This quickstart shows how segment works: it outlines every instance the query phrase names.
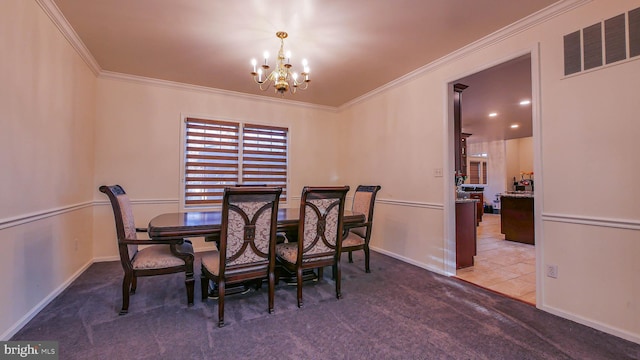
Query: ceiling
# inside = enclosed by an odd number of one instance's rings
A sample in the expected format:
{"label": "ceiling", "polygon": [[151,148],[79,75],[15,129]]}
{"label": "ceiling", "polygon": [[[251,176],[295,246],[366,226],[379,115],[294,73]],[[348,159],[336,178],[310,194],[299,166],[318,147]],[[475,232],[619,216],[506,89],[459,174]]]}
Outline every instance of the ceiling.
{"label": "ceiling", "polygon": [[[468,86],[462,93],[461,102],[461,119],[463,132],[472,134],[466,141],[471,144],[476,143],[527,137],[532,136],[532,117],[531,104],[521,105],[520,102],[524,100],[532,100],[531,65],[531,55],[525,55],[455,81]],[[489,113],[495,113],[495,117],[490,117]],[[518,128],[511,128],[515,124]]]}
{"label": "ceiling", "polygon": [[[262,92],[250,77],[252,57],[260,60],[265,49],[275,56],[280,44],[275,35],[277,31],[287,31],[290,35],[285,41],[285,49],[292,52],[291,62],[299,72],[301,58],[308,58],[312,80],[308,90],[284,95],[284,99],[324,106],[339,107],[556,2],[556,0],[322,0],[247,0],[225,1],[205,0],[40,0],[53,2],[94,59],[101,71],[170,81],[247,94],[283,98],[272,89]],[[530,56],[524,56],[458,80],[469,87],[463,93],[462,123],[464,132],[474,134],[467,140],[472,143],[532,136],[531,107],[518,105],[522,99],[531,99]],[[498,112],[497,117],[489,118],[489,112]],[[519,124],[517,129],[510,129],[511,124]]]}
{"label": "ceiling", "polygon": [[[97,63],[101,72],[112,72],[177,82],[242,93],[281,98],[271,89],[261,92],[250,76],[252,58],[260,59],[265,49],[274,56],[279,47],[276,31],[286,31],[290,35],[285,41],[285,49],[292,52],[291,62],[298,71],[301,58],[308,58],[312,80],[308,90],[284,95],[284,99],[334,107],[339,107],[384,85],[552,4],[557,0],[313,0],[239,0],[233,1],[189,0],[39,0],[55,4]],[[465,113],[472,114],[472,104],[465,104]]]}

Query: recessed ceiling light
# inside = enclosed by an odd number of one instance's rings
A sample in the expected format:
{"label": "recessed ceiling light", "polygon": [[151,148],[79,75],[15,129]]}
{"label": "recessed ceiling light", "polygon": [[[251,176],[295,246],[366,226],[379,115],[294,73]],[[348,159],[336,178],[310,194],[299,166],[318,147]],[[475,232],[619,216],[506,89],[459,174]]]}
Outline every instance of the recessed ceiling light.
{"label": "recessed ceiling light", "polygon": [[490,112],[488,116],[491,117],[496,117],[498,114],[496,112],[492,112],[491,114]]}
{"label": "recessed ceiling light", "polygon": [[523,105],[528,105],[532,102],[529,100],[523,100],[518,104],[525,106]]}
{"label": "recessed ceiling light", "polygon": [[520,126],[517,124],[512,124],[510,127],[513,129],[517,128]]}

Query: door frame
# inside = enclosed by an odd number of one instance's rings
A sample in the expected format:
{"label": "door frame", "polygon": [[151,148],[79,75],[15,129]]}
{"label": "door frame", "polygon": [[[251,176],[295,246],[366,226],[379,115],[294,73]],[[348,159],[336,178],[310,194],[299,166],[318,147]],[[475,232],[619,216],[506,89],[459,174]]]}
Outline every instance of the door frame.
{"label": "door frame", "polygon": [[455,76],[446,79],[443,86],[445,92],[444,127],[445,133],[443,166],[444,170],[444,193],[444,273],[450,276],[455,276],[456,270],[455,213],[454,178],[454,161],[455,157],[453,119],[453,84],[460,79],[524,55],[530,54],[531,60],[531,75],[532,97],[531,101],[534,163],[534,172],[536,176],[534,200],[534,218],[536,269],[536,307],[541,308],[544,291],[543,285],[544,265],[544,241],[542,229],[543,189],[541,122],[540,114],[541,104],[539,42],[529,47],[500,58],[481,64]]}

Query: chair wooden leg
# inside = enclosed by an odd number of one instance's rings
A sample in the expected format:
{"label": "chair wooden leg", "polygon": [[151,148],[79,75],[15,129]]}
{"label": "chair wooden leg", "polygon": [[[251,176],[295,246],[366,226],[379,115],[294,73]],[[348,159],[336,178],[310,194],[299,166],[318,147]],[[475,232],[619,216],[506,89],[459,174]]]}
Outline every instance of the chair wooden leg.
{"label": "chair wooden leg", "polygon": [[352,251],[349,251],[348,254],[348,259],[349,263],[353,263]]}
{"label": "chair wooden leg", "polygon": [[298,266],[296,275],[297,279],[297,304],[299,308],[303,307],[302,290],[302,268]]}
{"label": "chair wooden leg", "polygon": [[366,273],[370,273],[370,250],[368,244],[365,244],[364,248],[365,262],[365,271]]}
{"label": "chair wooden leg", "polygon": [[209,280],[207,276],[203,274],[201,276],[201,298],[204,302],[208,297],[208,286]]}
{"label": "chair wooden leg", "polygon": [[134,295],[137,288],[137,278],[133,273],[130,282],[130,293]]}
{"label": "chair wooden leg", "polygon": [[336,295],[337,299],[341,299],[342,298],[341,291],[341,275],[340,262],[336,261],[334,266],[336,275],[335,281],[336,289]]}
{"label": "chair wooden leg", "polygon": [[188,301],[188,306],[193,306],[194,302],[194,288],[195,280],[193,276],[189,277],[187,277],[185,281],[187,293]]}
{"label": "chair wooden leg", "polygon": [[130,290],[132,282],[133,276],[131,273],[125,273],[123,280],[122,287],[122,307],[120,313],[119,311],[119,315],[123,315],[128,313],[129,302]]}
{"label": "chair wooden leg", "polygon": [[274,299],[275,277],[275,273],[273,272],[269,272],[268,277],[268,311],[271,315],[272,314],[274,313]]}
{"label": "chair wooden leg", "polygon": [[321,281],[323,278],[324,277],[323,272],[323,267],[319,267],[317,271],[318,275],[318,281]]}
{"label": "chair wooden leg", "polygon": [[224,307],[225,285],[225,281],[221,278],[218,283],[218,326],[223,328],[224,324]]}

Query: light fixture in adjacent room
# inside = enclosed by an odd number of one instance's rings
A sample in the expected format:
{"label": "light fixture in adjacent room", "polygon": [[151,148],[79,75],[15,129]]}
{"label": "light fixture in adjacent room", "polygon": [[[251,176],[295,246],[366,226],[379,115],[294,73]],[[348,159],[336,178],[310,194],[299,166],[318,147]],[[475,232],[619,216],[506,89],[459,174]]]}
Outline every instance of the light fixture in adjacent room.
{"label": "light fixture in adjacent room", "polygon": [[531,101],[527,99],[528,100],[524,100],[520,101],[520,103],[519,104],[523,106],[531,104]]}
{"label": "light fixture in adjacent room", "polygon": [[491,117],[496,117],[498,114],[496,112],[492,112],[491,114],[490,112],[488,116]]}
{"label": "light fixture in adjacent room", "polygon": [[278,52],[275,64],[275,69],[269,73],[270,66],[268,64],[269,53],[265,51],[264,56],[264,63],[258,67],[256,59],[252,59],[251,63],[253,67],[251,74],[261,90],[265,91],[273,84],[275,91],[283,95],[288,91],[294,94],[298,89],[305,90],[308,88],[310,80],[309,75],[310,71],[306,59],[302,59],[302,67],[303,71],[299,74],[292,71],[292,66],[290,62],[290,52],[284,52],[284,39],[289,36],[286,32],[280,31],[275,34],[281,40],[280,48]]}
{"label": "light fixture in adjacent room", "polygon": [[513,129],[519,128],[519,125],[517,124],[512,124],[510,127]]}

